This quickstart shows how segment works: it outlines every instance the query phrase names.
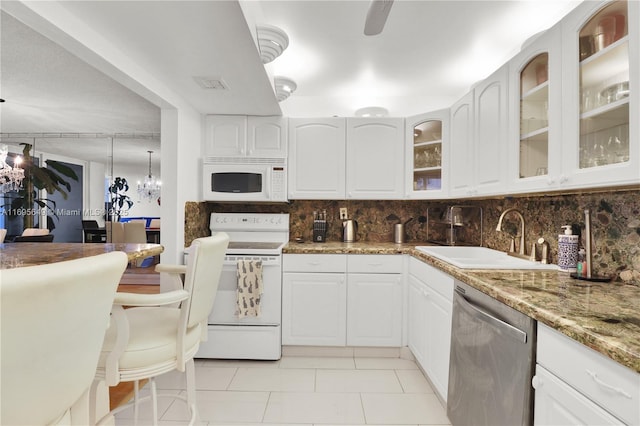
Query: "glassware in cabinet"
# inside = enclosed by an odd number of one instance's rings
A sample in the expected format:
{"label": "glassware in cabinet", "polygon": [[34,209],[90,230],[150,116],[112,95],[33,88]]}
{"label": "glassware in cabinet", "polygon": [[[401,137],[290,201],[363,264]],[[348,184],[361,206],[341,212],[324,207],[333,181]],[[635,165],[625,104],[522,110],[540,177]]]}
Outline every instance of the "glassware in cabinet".
{"label": "glassware in cabinet", "polygon": [[629,161],[629,40],[627,28],[627,1],[615,1],[603,8],[590,19],[581,29],[579,37],[580,81],[580,119],[579,164],[580,169],[610,165]]}
{"label": "glassware in cabinet", "polygon": [[430,120],[415,125],[413,131],[413,190],[418,191],[437,190],[441,189],[442,171],[442,122],[438,120]]}
{"label": "glassware in cabinet", "polygon": [[520,74],[520,165],[519,178],[524,178],[548,174],[549,142],[548,112],[549,92],[548,74],[549,58],[548,53],[543,53],[534,57],[522,70]]}

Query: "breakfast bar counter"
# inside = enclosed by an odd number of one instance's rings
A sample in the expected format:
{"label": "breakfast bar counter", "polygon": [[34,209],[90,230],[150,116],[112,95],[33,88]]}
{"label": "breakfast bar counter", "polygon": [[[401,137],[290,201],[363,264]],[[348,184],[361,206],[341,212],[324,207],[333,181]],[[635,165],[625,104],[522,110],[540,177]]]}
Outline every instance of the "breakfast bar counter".
{"label": "breakfast bar counter", "polygon": [[423,261],[464,282],[503,303],[593,349],[640,374],[640,287],[621,283],[591,283],[570,278],[568,273],[557,271],[529,270],[500,270],[462,269],[417,250],[415,246],[430,245],[424,243],[402,244],[367,242],[343,243],[338,242],[320,243],[302,243],[290,242],[282,250],[286,254],[407,254]]}
{"label": "breakfast bar counter", "polygon": [[163,246],[159,244],[140,244],[108,243],[104,244],[96,243],[5,243],[0,245],[0,269],[7,269],[45,264],[70,260],[93,256],[114,251],[121,251],[126,253],[130,262],[131,261],[157,255],[163,252]]}

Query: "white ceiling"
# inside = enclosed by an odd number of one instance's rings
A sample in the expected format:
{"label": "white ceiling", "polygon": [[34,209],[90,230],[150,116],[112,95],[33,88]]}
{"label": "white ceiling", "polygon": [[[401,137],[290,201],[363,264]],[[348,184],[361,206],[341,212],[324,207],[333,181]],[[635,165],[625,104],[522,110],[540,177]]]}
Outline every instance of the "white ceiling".
{"label": "white ceiling", "polygon": [[[395,0],[382,34],[375,36],[363,36],[364,21],[370,1],[249,0],[245,1],[66,1],[57,3],[117,48],[203,114],[236,114],[302,116],[353,116],[356,109],[368,106],[386,107],[392,116],[409,116],[449,106],[469,90],[473,83],[484,78],[514,55],[526,39],[555,23],[580,2],[571,0],[493,1],[425,1]],[[157,101],[123,80],[117,82],[19,21],[3,13],[1,31],[1,77],[0,96],[7,101],[0,106],[0,131],[5,132],[95,132],[124,133],[160,131],[160,112]],[[254,40],[256,24],[276,25],[285,30],[290,38],[289,48],[271,64],[262,65]],[[278,105],[272,90],[273,75],[284,75],[296,81],[299,89],[289,98]],[[221,77],[229,88],[223,91],[201,89],[193,80],[194,76]],[[20,19],[25,19],[11,6],[12,0],[3,0],[0,7]],[[139,154],[146,162],[146,149]]]}

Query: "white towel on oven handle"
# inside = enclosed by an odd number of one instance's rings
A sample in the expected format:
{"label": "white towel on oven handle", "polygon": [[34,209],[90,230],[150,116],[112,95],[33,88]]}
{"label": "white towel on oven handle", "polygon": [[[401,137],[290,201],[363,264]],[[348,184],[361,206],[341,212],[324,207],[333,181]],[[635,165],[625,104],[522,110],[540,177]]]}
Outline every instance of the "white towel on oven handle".
{"label": "white towel on oven handle", "polygon": [[255,317],[260,316],[261,312],[260,305],[263,289],[262,261],[249,259],[240,259],[237,263],[237,306],[236,313],[240,319],[249,316]]}

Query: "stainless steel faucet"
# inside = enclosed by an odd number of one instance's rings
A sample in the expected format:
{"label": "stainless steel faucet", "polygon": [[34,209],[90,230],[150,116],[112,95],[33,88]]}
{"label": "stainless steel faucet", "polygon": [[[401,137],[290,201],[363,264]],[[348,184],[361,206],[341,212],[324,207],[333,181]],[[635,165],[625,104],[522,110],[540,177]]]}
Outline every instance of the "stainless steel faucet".
{"label": "stainless steel faucet", "polygon": [[[502,225],[503,219],[506,215],[506,214],[510,212],[514,212],[519,218],[521,222],[520,240],[519,249],[519,255],[526,255],[525,242],[525,221],[523,216],[521,212],[514,208],[510,208],[503,211],[499,218],[498,223],[496,227],[496,231],[502,232]],[[510,252],[515,252],[515,249],[513,245],[509,248]]]}

